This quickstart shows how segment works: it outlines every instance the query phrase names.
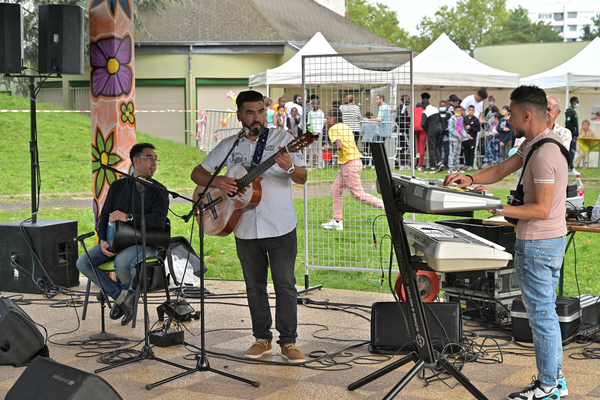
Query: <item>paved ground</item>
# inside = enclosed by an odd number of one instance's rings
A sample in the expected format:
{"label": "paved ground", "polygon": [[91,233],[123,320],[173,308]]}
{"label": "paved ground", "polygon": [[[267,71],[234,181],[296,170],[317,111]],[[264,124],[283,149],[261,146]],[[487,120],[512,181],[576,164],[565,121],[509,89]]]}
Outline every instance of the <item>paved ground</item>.
{"label": "paved ground", "polygon": [[[268,363],[248,363],[236,360],[251,343],[250,318],[245,298],[238,298],[243,291],[243,282],[206,281],[214,296],[208,298],[205,309],[206,349],[211,352],[208,357],[211,367],[260,383],[259,388],[210,372],[198,372],[147,391],[144,385],[181,373],[181,369],[151,359],[132,363],[99,374],[125,399],[210,399],[223,400],[246,399],[292,399],[297,400],[336,399],[382,399],[412,366],[404,366],[352,392],[347,390],[348,385],[389,363],[387,358],[371,355],[364,344],[335,355],[349,346],[370,341],[369,310],[352,308],[341,311],[333,303],[355,304],[368,306],[377,301],[392,301],[392,295],[328,289],[313,292],[308,296],[315,301],[329,301],[329,307],[300,305],[298,312],[300,321],[298,344],[305,354],[317,357],[326,354],[331,355],[320,362],[315,360],[305,366],[282,365],[279,347],[274,345],[273,355],[263,357]],[[87,319],[77,326],[82,310],[59,306],[71,297],[61,295],[51,301],[45,301],[41,295],[25,294],[24,298],[34,301],[21,307],[34,321],[44,326],[53,337],[49,345],[51,358],[58,362],[92,373],[103,365],[97,362],[98,356],[84,357],[84,351],[102,351],[93,346],[64,346],[68,343],[87,339],[89,335],[100,331],[100,308],[98,303],[91,304]],[[507,394],[527,384],[536,372],[533,358],[522,356],[529,351],[501,340],[502,356],[491,346],[480,352],[478,362],[467,363],[462,372],[490,399],[505,399]],[[597,360],[575,360],[568,355],[581,353],[583,347],[574,342],[565,348],[565,370],[570,394],[568,400],[600,399],[600,368]],[[426,384],[415,377],[396,399],[469,399],[473,397],[453,379]],[[188,367],[194,367],[194,361],[183,357],[191,353],[182,345],[154,349],[156,356]],[[115,321],[107,320],[107,331],[130,339],[135,343],[143,338],[143,321],[140,313],[136,329],[121,326]],[[26,368],[0,365],[0,398],[5,395]],[[186,323],[185,339],[192,345],[200,346],[200,322]],[[151,324],[157,320],[155,308],[162,300],[158,292],[152,294],[149,313]],[[191,300],[193,307],[199,311],[198,300]],[[481,343],[485,334],[480,331],[477,342]],[[74,289],[83,290],[86,279],[81,280],[82,285]],[[226,359],[216,356],[213,352],[227,355]],[[475,326],[469,325],[464,328],[473,332]],[[598,345],[590,346],[598,351]]]}

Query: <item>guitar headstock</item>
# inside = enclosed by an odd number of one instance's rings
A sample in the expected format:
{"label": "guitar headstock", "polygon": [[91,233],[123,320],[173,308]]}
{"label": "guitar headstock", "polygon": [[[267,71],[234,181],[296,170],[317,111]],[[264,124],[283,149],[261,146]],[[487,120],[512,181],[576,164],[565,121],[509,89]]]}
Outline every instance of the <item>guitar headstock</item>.
{"label": "guitar headstock", "polygon": [[289,153],[298,151],[304,148],[315,142],[312,132],[307,132],[300,136],[289,143],[286,148]]}

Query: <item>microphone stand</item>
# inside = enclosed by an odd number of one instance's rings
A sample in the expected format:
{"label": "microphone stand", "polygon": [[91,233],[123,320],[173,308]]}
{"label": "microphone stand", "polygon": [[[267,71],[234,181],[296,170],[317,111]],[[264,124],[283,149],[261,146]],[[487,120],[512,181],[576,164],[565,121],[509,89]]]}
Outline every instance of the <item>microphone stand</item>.
{"label": "microphone stand", "polygon": [[[209,363],[205,348],[205,325],[204,300],[205,296],[204,291],[204,269],[201,265],[200,284],[200,300],[201,306],[200,315],[201,331],[200,336],[201,340],[200,355],[196,355],[196,363],[195,367],[179,374],[146,386],[148,390],[168,382],[178,379],[196,372],[208,371],[246,383],[250,384],[255,387],[260,387],[260,382],[250,380],[212,368]],[[239,133],[231,148],[213,174],[205,188],[198,198],[189,214],[183,218],[186,223],[194,214],[198,214],[200,252],[199,253],[202,260],[204,253],[204,234],[203,217],[204,211],[210,209],[223,200],[221,197],[213,200],[211,199],[206,203],[202,202],[213,182],[225,165],[226,162],[233,150],[238,144],[242,137],[246,136],[248,132],[247,128],[243,128]]]}
{"label": "microphone stand", "polygon": [[139,183],[136,188],[140,192],[141,206],[141,221],[140,221],[142,248],[142,272],[143,290],[144,316],[144,345],[137,356],[128,359],[96,370],[95,373],[99,373],[105,371],[125,365],[133,362],[145,360],[154,360],[182,369],[188,370],[189,368],[155,356],[149,341],[149,321],[147,299],[147,279],[146,266],[147,262],[146,251],[146,232],[145,209],[145,194],[146,186],[171,193],[167,190],[160,187],[145,179],[126,174],[109,166],[101,165],[105,168],[134,180],[135,182]]}

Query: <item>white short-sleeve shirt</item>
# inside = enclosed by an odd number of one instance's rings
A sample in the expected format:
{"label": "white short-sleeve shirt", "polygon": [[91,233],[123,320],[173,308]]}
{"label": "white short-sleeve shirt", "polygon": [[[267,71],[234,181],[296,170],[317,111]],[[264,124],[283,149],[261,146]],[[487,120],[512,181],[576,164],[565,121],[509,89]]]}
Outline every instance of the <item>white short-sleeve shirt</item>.
{"label": "white short-sleeve shirt", "polygon": [[[241,239],[255,239],[281,236],[290,232],[297,227],[297,220],[292,197],[292,182],[289,174],[275,163],[261,175],[262,199],[256,208],[244,212],[234,232],[235,236]],[[249,170],[258,140],[252,141],[244,136],[240,141],[227,160],[228,169],[234,165],[241,165]],[[224,139],[208,154],[201,164],[203,168],[212,174],[228,153],[236,138],[235,135]],[[270,129],[263,155],[261,160],[261,164],[273,156],[282,147],[286,145],[294,139],[289,133],[280,130]],[[290,153],[292,163],[297,167],[305,167],[303,157],[296,153]]]}
{"label": "white short-sleeve shirt", "polygon": [[466,113],[468,113],[468,110],[469,106],[473,105],[475,109],[474,116],[478,118],[480,118],[479,117],[483,110],[483,101],[477,102],[474,95],[469,95],[462,101],[461,106],[464,107]]}

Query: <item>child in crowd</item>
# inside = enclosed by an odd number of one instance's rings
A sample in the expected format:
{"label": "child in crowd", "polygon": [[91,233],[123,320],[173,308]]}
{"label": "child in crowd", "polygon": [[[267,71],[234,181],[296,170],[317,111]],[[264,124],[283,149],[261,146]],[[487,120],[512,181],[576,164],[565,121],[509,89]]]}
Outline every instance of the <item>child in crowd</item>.
{"label": "child in crowd", "polygon": [[267,97],[265,99],[265,106],[267,110],[266,127],[269,128],[276,128],[274,121],[274,116],[275,112],[273,100],[271,98]]}
{"label": "child in crowd", "polygon": [[497,129],[499,122],[500,116],[496,114],[490,126],[490,137],[484,157],[483,162],[482,169],[488,168],[490,165],[494,165],[499,164],[502,160],[501,158],[499,133]]}
{"label": "child in crowd", "polygon": [[510,151],[514,140],[513,135],[513,131],[512,127],[509,122],[510,114],[510,107],[506,105],[501,110],[502,116],[499,121],[498,128],[499,137],[500,141],[500,145],[501,157],[502,161],[506,160],[509,156]]}
{"label": "child in crowd", "polygon": [[450,174],[459,172],[459,158],[464,131],[462,113],[464,109],[460,104],[454,107],[453,114],[448,121],[449,146],[448,173]]}
{"label": "child in crowd", "polygon": [[286,131],[286,112],[285,107],[279,106],[275,115],[274,113],[274,123],[277,130],[282,130]]}

